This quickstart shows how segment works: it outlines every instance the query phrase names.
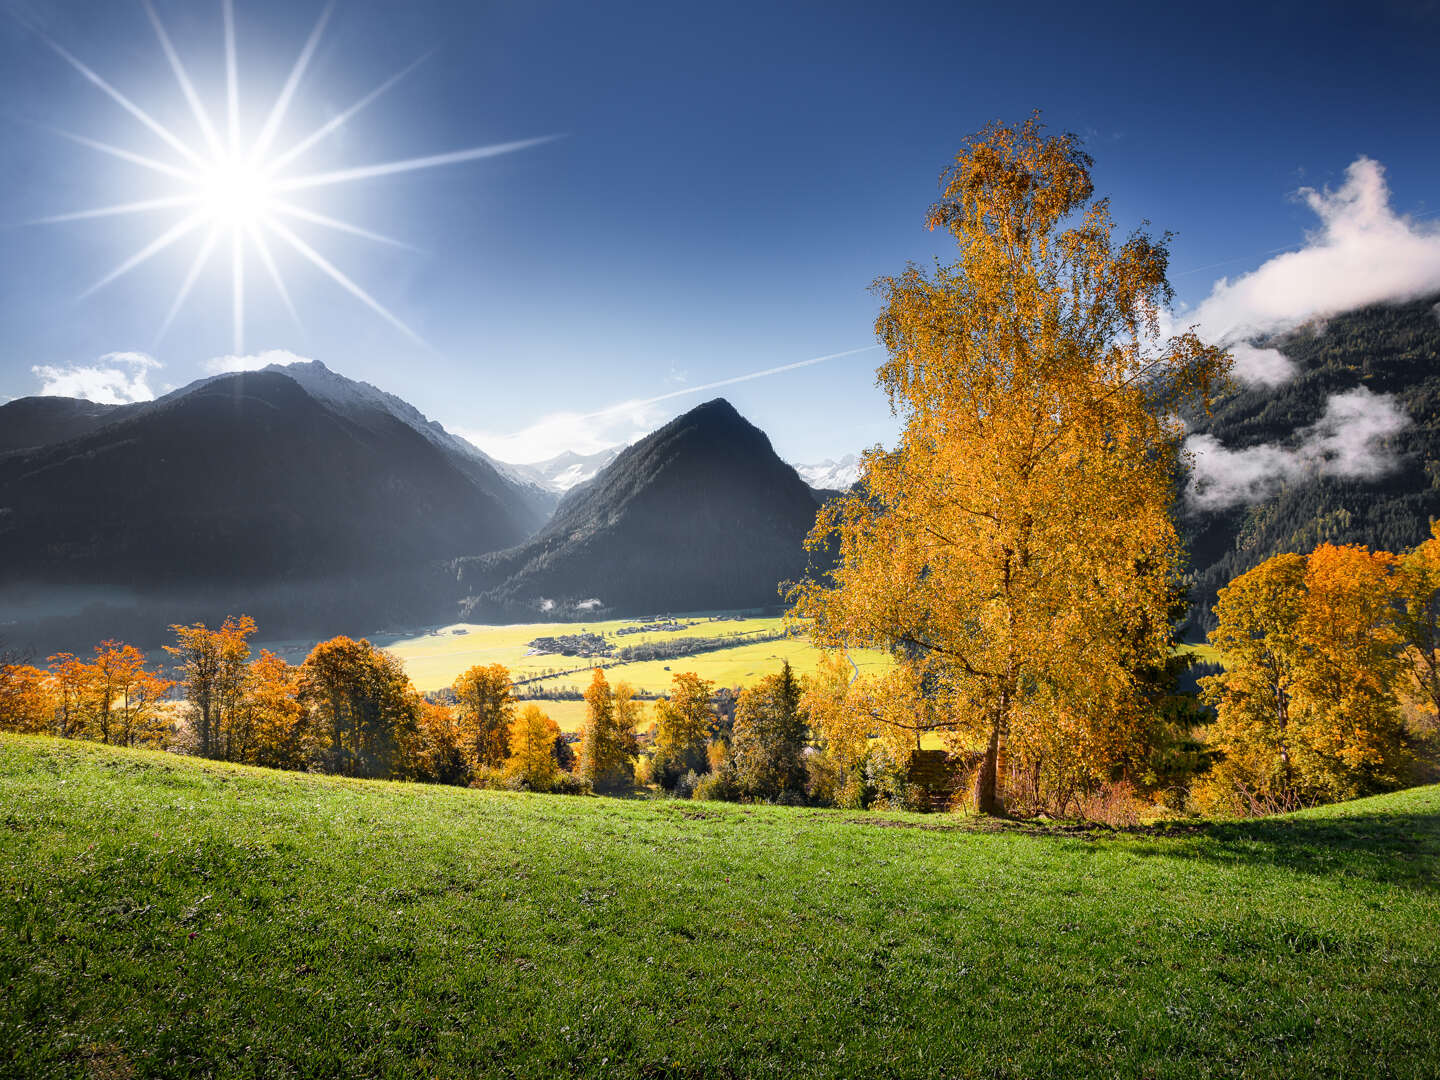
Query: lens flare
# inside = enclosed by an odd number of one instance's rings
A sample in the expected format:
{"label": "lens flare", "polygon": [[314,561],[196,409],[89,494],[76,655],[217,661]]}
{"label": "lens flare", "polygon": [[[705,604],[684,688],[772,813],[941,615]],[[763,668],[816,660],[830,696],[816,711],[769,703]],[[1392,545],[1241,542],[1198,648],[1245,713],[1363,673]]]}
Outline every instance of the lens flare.
{"label": "lens flare", "polygon": [[[151,0],[141,2],[198,130],[199,140],[192,143],[169,129],[64,47],[41,34],[48,45],[74,69],[170,149],[172,161],[65,131],[57,134],[96,151],[169,178],[176,187],[154,198],[60,213],[36,222],[50,224],[168,211],[178,211],[180,219],[162,228],[153,240],[93,284],[81,297],[106,287],[161,252],[193,237],[199,238],[195,254],[156,338],[169,330],[217,247],[229,243],[234,352],[243,353],[246,298],[245,273],[248,252],[257,255],[286,310],[299,322],[299,316],[267,239],[277,240],[403,334],[423,345],[417,334],[299,234],[279,221],[279,217],[405,249],[408,244],[285,200],[280,196],[390,175],[479,160],[537,146],[559,136],[549,135],[425,156],[309,174],[289,172],[294,163],[407,76],[424,58],[405,67],[315,130],[280,151],[271,150],[334,10],[335,0],[326,3],[256,137],[247,144],[241,125],[240,79],[233,0],[221,0],[224,41],[226,99],[222,109],[208,107],[196,89],[177,50]],[[225,116],[223,132],[212,119],[212,112]]]}

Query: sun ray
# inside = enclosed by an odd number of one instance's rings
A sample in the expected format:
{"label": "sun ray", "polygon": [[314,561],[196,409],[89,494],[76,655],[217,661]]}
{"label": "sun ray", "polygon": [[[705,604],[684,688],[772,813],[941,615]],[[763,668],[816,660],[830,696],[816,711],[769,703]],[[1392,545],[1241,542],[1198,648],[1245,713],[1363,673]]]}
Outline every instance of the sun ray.
{"label": "sun ray", "polygon": [[290,149],[268,161],[265,166],[265,172],[273,175],[341,126],[385,93],[428,59],[431,54],[427,53],[418,58],[409,65],[392,76],[368,94],[335,116]]}
{"label": "sun ray", "polygon": [[146,12],[178,83],[213,154],[217,156],[223,155],[223,144],[171,40],[150,0],[142,0]]}
{"label": "sun ray", "polygon": [[233,328],[233,355],[244,355],[244,257],[243,226],[238,223],[233,226],[232,241],[232,306]]}
{"label": "sun ray", "polygon": [[61,137],[103,153],[173,177],[187,183],[194,183],[197,178],[195,173],[104,142],[58,128],[51,128],[53,132]]}
{"label": "sun ray", "polygon": [[335,0],[330,0],[322,11],[265,123],[250,152],[251,160],[257,164],[261,161],[273,140],[294,96],[299,83],[311,60],[335,6]]}
{"label": "sun ray", "polygon": [[353,168],[276,181],[274,187],[278,190],[297,190],[348,182],[476,160],[497,156],[533,147],[562,137],[556,134],[474,148],[466,150]]}
{"label": "sun ray", "polygon": [[209,231],[191,259],[156,337],[169,333],[202,276],[216,263],[216,248],[229,243],[233,350],[245,349],[248,240],[289,314],[303,331],[304,325],[276,259],[274,250],[280,240],[413,342],[429,348],[421,337],[280,219],[301,222],[410,251],[420,250],[411,244],[285,199],[284,194],[491,158],[541,145],[561,136],[549,135],[436,154],[285,177],[294,162],[376,101],[428,59],[429,52],[398,71],[283,152],[272,154],[332,21],[339,0],[318,0],[321,9],[264,119],[242,113],[235,0],[219,0],[223,28],[224,101],[202,99],[153,0],[139,1],[200,133],[190,145],[82,61],[22,18],[61,58],[179,155],[179,161],[67,131],[51,130],[79,145],[172,179],[180,185],[177,191],[138,201],[90,207],[43,218],[31,224],[72,222],[178,209],[184,218],[162,227],[157,236],[80,294],[87,298],[203,226]]}
{"label": "sun ray", "polygon": [[219,227],[212,227],[190,268],[155,338],[156,345],[161,341],[178,315],[204,266],[208,261],[219,239],[220,231]]}
{"label": "sun ray", "polygon": [[419,251],[420,249],[403,241],[344,222],[290,203],[282,202],[272,202],[271,209],[289,216],[338,231],[388,245],[412,251]]}
{"label": "sun ray", "polygon": [[233,0],[222,0],[224,31],[228,128],[229,148],[232,157],[239,157],[239,108],[238,65],[236,43],[236,33]]}
{"label": "sun ray", "polygon": [[93,84],[189,161],[203,168],[205,163],[197,153],[132,101],[75,56],[47,36],[41,34],[42,39],[55,51]]}
{"label": "sun ray", "polygon": [[271,218],[266,220],[266,224],[285,241],[354,296],[419,345],[428,347],[427,343],[416,333],[327,260],[281,223]]}
{"label": "sun ray", "polygon": [[188,234],[205,221],[207,216],[203,211],[189,216],[158,237],[143,249],[121,264],[81,294],[80,299],[87,298],[102,288],[135,268]]}
{"label": "sun ray", "polygon": [[33,220],[28,224],[54,224],[107,217],[133,214],[195,205],[201,201],[199,195],[187,194],[159,198],[71,212]]}
{"label": "sun ray", "polygon": [[248,227],[249,234],[255,245],[261,261],[269,274],[284,304],[297,326],[304,330],[304,325],[294,304],[263,234],[252,222]]}

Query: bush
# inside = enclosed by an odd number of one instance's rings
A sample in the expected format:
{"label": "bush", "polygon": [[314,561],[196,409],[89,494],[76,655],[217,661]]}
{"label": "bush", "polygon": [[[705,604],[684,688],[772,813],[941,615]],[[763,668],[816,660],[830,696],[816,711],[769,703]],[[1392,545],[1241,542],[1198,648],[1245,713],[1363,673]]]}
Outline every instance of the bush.
{"label": "bush", "polygon": [[551,794],[568,795],[594,795],[592,787],[588,781],[570,772],[561,772],[554,782],[551,788]]}
{"label": "bush", "polygon": [[502,767],[478,765],[473,768],[469,787],[488,790],[519,791],[526,790],[522,777]]}
{"label": "bush", "polygon": [[708,801],[738,801],[740,796],[739,788],[732,769],[722,768],[700,778],[693,792],[693,799]]}
{"label": "bush", "polygon": [[698,774],[692,769],[683,774],[675,783],[672,790],[675,797],[681,799],[687,799],[691,798],[700,782]]}

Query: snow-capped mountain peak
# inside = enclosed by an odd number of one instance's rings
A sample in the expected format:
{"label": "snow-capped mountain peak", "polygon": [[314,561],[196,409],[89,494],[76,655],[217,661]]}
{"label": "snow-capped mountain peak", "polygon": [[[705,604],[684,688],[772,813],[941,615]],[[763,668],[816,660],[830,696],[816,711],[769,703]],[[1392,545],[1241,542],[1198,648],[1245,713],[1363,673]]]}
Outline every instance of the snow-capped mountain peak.
{"label": "snow-capped mountain peak", "polygon": [[848,490],[859,478],[859,457],[855,454],[848,454],[837,460],[829,459],[813,464],[795,464],[794,467],[804,481],[811,487],[818,490]]}

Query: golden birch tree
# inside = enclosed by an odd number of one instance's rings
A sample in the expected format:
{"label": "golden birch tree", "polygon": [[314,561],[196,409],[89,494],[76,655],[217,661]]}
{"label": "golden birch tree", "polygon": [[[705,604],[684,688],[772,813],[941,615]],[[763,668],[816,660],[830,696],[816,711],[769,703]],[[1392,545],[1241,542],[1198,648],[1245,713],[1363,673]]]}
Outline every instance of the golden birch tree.
{"label": "golden birch tree", "polygon": [[820,647],[867,646],[889,649],[909,676],[915,708],[888,723],[945,733],[954,744],[981,752],[974,801],[985,813],[998,810],[997,765],[1003,743],[1020,729],[1050,726],[1057,715],[1098,730],[1129,714],[1136,667],[1161,660],[1170,646],[1168,610],[1181,548],[1170,513],[1182,431],[1177,410],[1207,397],[1229,358],[1189,333],[1162,341],[1158,317],[1170,300],[1166,242],[1140,230],[1119,241],[1107,200],[1094,198],[1090,159],[1074,135],[1047,137],[1034,117],[1019,126],[993,125],[968,140],[945,175],[927,224],[947,229],[958,244],[958,260],[927,273],[916,266],[875,283],[884,303],[875,328],[889,355],[877,374],[904,429],[894,451],[870,450],[863,459],[861,492],[828,503],[808,541],[813,551],[838,546],[839,564],[829,577],[800,584],[792,593],[792,615],[811,620]]}

